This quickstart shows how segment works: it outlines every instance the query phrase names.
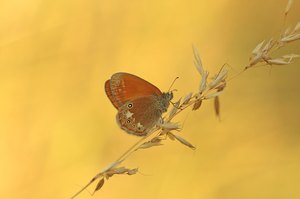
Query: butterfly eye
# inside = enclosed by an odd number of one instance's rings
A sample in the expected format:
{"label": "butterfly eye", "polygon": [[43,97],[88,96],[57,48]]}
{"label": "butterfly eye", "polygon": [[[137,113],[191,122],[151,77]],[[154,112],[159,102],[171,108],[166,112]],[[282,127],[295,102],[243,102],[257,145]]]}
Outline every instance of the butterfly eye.
{"label": "butterfly eye", "polygon": [[127,119],[127,123],[130,123],[132,121],[128,120]]}
{"label": "butterfly eye", "polygon": [[127,106],[129,109],[133,107],[133,104],[131,103],[130,102]]}

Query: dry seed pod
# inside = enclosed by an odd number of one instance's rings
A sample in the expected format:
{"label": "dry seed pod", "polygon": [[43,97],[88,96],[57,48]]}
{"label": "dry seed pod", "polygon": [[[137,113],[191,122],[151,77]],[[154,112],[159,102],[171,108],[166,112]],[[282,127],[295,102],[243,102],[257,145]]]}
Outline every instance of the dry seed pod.
{"label": "dry seed pod", "polygon": [[199,109],[202,103],[202,100],[197,100],[194,104],[194,105],[192,110],[196,110]]}
{"label": "dry seed pod", "polygon": [[218,117],[220,117],[220,104],[219,97],[218,96],[214,98],[214,104],[215,112]]}
{"label": "dry seed pod", "polygon": [[104,184],[104,178],[102,178],[98,183],[96,186],[95,190],[93,191],[95,192],[101,189]]}

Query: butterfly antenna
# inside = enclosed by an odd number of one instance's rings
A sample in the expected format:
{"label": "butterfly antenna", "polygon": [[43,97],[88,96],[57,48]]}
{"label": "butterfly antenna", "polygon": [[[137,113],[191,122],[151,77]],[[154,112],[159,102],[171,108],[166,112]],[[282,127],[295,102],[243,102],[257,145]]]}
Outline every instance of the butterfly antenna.
{"label": "butterfly antenna", "polygon": [[173,81],[171,85],[168,90],[169,93],[171,89],[175,82],[179,77],[176,77]]}

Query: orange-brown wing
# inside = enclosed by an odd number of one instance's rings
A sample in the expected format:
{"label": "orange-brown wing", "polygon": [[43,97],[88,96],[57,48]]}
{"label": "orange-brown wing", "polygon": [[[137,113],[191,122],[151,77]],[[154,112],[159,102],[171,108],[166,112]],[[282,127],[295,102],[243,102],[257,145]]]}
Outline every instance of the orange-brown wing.
{"label": "orange-brown wing", "polygon": [[105,91],[108,97],[114,106],[115,108],[119,109],[120,105],[121,106],[118,102],[117,100],[112,93],[110,85],[110,80],[107,80],[105,83]]}
{"label": "orange-brown wing", "polygon": [[115,73],[111,78],[111,79],[106,81],[105,86],[105,90],[108,97],[111,101],[114,106],[118,109],[128,101],[134,99],[147,96],[154,95],[162,95],[161,91],[155,86],[143,79],[131,74],[127,73],[119,72],[121,73]]}

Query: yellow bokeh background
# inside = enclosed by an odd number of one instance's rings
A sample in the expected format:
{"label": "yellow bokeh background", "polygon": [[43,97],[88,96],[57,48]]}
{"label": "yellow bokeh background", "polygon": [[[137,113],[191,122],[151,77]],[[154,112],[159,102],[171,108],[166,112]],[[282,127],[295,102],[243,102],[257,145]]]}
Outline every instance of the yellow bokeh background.
{"label": "yellow bokeh background", "polygon": [[[283,23],[283,14],[287,0],[244,1],[240,0],[218,0],[214,1],[196,0],[155,1],[136,0],[130,1],[110,0],[60,1],[52,0],[0,1],[0,168],[0,198],[68,198],[77,191],[99,171],[113,161],[139,139],[120,131],[115,121],[116,111],[104,93],[104,82],[115,72],[126,71],[147,79],[165,92],[176,76],[180,77],[174,87],[179,90],[175,94],[176,99],[198,88],[200,77],[193,65],[192,43],[198,47],[205,68],[213,74],[225,63],[229,63],[231,76],[239,72],[247,63],[251,51],[258,43],[279,33]],[[201,109],[195,112],[187,111],[176,120],[184,123],[184,129],[180,134],[196,146],[197,150],[193,151],[176,142],[168,141],[163,146],[136,152],[123,164],[130,168],[139,167],[140,174],[129,176],[115,176],[105,183],[104,187],[92,197],[86,190],[77,198],[176,198],[209,199],[298,198],[300,194],[300,107],[299,103],[300,91],[300,59],[287,66],[263,67],[250,70],[230,81],[221,97],[221,121],[214,115],[213,102],[209,101],[203,103]],[[300,19],[300,1],[295,1],[285,24],[295,25]],[[289,45],[277,54],[300,53],[300,41]]]}

